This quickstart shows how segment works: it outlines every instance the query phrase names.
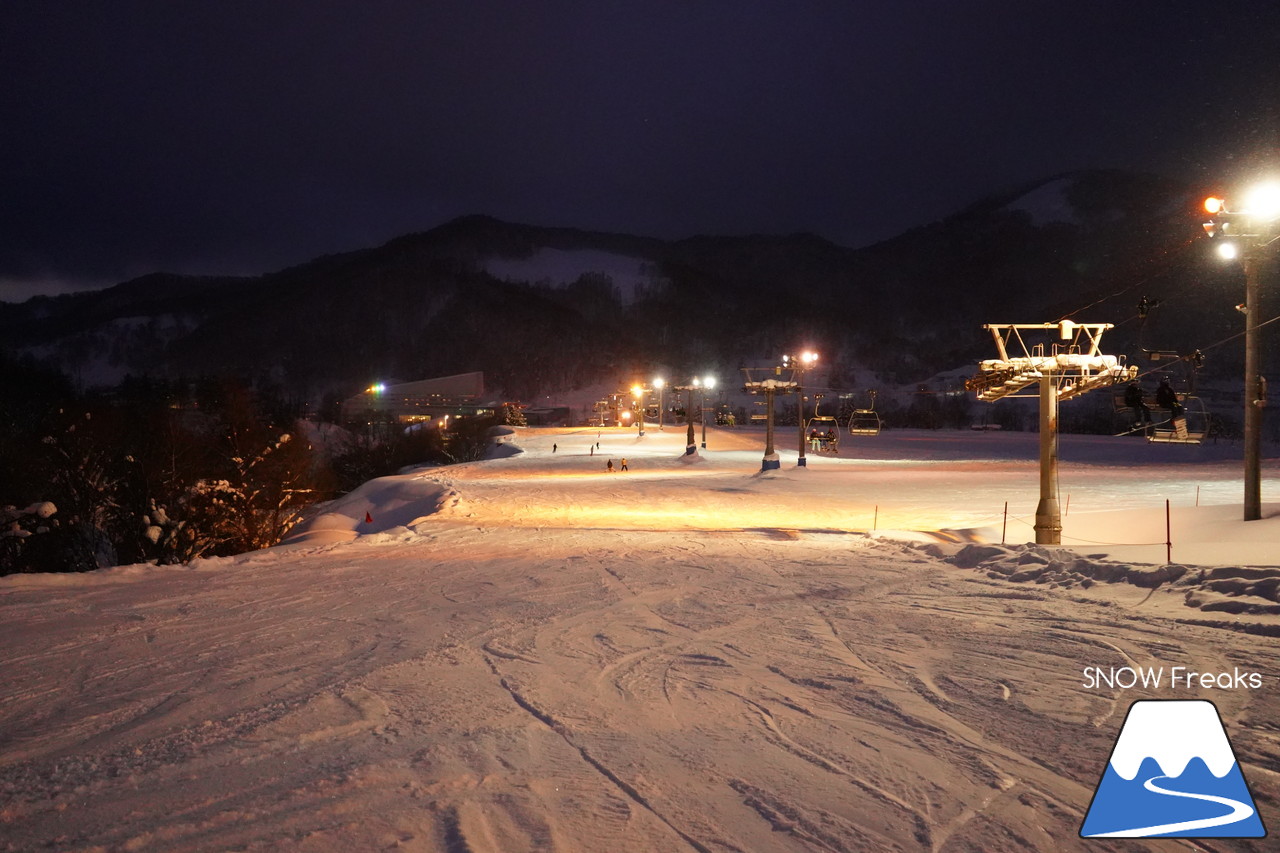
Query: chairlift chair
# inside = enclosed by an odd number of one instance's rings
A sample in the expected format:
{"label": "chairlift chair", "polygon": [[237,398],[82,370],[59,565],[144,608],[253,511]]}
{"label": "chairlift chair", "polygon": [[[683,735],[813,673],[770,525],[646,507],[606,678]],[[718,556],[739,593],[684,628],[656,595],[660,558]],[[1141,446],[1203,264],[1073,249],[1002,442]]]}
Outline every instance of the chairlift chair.
{"label": "chairlift chair", "polygon": [[[1187,352],[1149,347],[1143,343],[1147,330],[1147,320],[1152,309],[1159,307],[1160,302],[1143,296],[1138,305],[1138,316],[1141,323],[1139,330],[1139,346],[1144,357],[1153,364],[1164,362],[1182,362],[1185,372],[1182,383],[1186,390],[1175,392],[1181,412],[1177,412],[1158,406],[1144,394],[1144,399],[1150,411],[1163,413],[1164,420],[1153,420],[1150,428],[1136,425],[1136,419],[1131,419],[1134,425],[1126,434],[1132,434],[1140,430],[1145,433],[1149,442],[1175,444],[1201,444],[1209,431],[1210,419],[1203,401],[1196,393],[1196,374],[1206,361],[1203,352],[1198,349]],[[1117,394],[1115,398],[1117,414],[1134,412],[1123,400],[1123,394]]]}
{"label": "chairlift chair", "polygon": [[806,438],[812,451],[820,454],[837,455],[839,451],[840,429],[836,418],[832,416],[821,416],[815,415],[806,422]]}
{"label": "chairlift chair", "polygon": [[1167,418],[1156,422],[1147,437],[1149,442],[1173,444],[1201,444],[1208,432],[1209,420],[1203,401],[1197,396],[1179,393],[1177,397],[1182,410],[1178,415],[1169,412]]}
{"label": "chairlift chair", "polygon": [[850,435],[876,436],[881,432],[882,422],[879,414],[875,411],[876,391],[872,390],[870,394],[871,404],[869,408],[853,410],[848,420],[847,427]]}
{"label": "chairlift chair", "polygon": [[1176,392],[1182,411],[1175,417],[1172,411],[1156,405],[1152,395],[1144,391],[1143,400],[1152,416],[1149,422],[1139,422],[1136,410],[1125,401],[1125,393],[1121,390],[1112,395],[1118,436],[1131,435],[1144,435],[1151,443],[1182,444],[1201,444],[1208,433],[1210,421],[1207,410],[1201,398],[1193,394],[1185,392]]}
{"label": "chairlift chair", "polygon": [[860,409],[853,411],[849,418],[848,429],[851,435],[857,435],[874,436],[880,434],[882,423],[878,413],[871,409]]}

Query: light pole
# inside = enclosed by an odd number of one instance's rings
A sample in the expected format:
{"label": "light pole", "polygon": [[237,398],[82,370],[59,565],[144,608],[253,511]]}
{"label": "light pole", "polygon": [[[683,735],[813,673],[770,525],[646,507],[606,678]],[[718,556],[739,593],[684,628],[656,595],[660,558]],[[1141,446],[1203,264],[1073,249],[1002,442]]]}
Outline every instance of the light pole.
{"label": "light pole", "polygon": [[1266,381],[1261,371],[1260,326],[1261,316],[1260,281],[1265,264],[1264,252],[1277,238],[1277,221],[1280,217],[1280,181],[1258,185],[1246,192],[1242,209],[1230,211],[1224,199],[1212,197],[1205,200],[1204,207],[1214,218],[1203,225],[1207,234],[1221,240],[1218,250],[1223,259],[1242,257],[1245,279],[1245,302],[1239,307],[1245,317],[1244,417],[1244,475],[1243,520],[1261,520],[1261,451],[1262,409],[1266,404]]}
{"label": "light pole", "polygon": [[638,437],[644,437],[644,414],[643,399],[645,389],[639,385],[635,385],[631,388],[631,392],[633,399],[633,409],[636,413],[638,432]]}
{"label": "light pole", "polygon": [[665,381],[661,378],[655,378],[653,381],[653,387],[657,389],[659,393],[659,409],[658,430],[663,431],[664,408],[663,399],[663,392],[665,385]]}
{"label": "light pole", "polygon": [[[716,379],[712,376],[706,376],[701,383],[700,403],[699,410],[700,418],[702,422],[701,448],[706,449],[706,421],[705,394],[706,390],[713,389],[716,384]],[[694,381],[695,386],[699,386],[699,382],[696,378]]]}
{"label": "light pole", "polygon": [[793,378],[796,383],[798,431],[799,438],[797,467],[807,467],[805,432],[804,425],[804,399],[801,385],[804,371],[815,363],[819,356],[815,353],[807,351],[798,356],[782,355],[782,361],[783,367],[792,369]]}
{"label": "light pole", "polygon": [[686,428],[686,444],[685,455],[694,455],[697,450],[692,414],[693,392],[700,380],[694,379],[690,384],[673,386],[673,390],[677,393],[677,408],[679,408],[679,396],[681,391],[686,392],[685,414]]}

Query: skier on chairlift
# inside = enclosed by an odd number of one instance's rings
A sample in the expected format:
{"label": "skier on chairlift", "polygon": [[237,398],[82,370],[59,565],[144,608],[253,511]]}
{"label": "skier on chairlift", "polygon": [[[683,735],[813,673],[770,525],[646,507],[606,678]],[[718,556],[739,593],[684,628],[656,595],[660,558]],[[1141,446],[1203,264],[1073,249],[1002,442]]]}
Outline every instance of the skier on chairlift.
{"label": "skier on chairlift", "polygon": [[1171,385],[1168,378],[1164,377],[1160,382],[1156,395],[1156,401],[1158,405],[1169,410],[1174,433],[1179,439],[1186,439],[1188,434],[1185,413],[1185,409]]}
{"label": "skier on chairlift", "polygon": [[1165,377],[1160,380],[1160,384],[1156,393],[1156,401],[1158,405],[1169,410],[1172,417],[1177,418],[1184,412],[1184,408],[1180,402],[1176,393],[1170,384],[1169,379]]}
{"label": "skier on chairlift", "polygon": [[1150,428],[1152,421],[1149,407],[1145,403],[1143,391],[1139,382],[1133,381],[1127,387],[1124,396],[1125,405],[1132,409],[1134,420],[1132,430],[1146,432]]}

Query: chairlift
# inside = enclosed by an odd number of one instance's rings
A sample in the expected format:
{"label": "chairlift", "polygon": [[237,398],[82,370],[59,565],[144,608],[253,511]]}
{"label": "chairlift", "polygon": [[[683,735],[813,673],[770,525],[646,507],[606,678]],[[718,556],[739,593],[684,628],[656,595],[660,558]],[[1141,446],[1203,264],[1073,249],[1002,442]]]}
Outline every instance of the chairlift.
{"label": "chairlift", "polygon": [[1117,435],[1145,436],[1151,443],[1184,444],[1201,444],[1210,431],[1211,419],[1202,399],[1189,390],[1175,390],[1177,408],[1162,407],[1156,403],[1154,396],[1142,390],[1142,406],[1147,409],[1147,419],[1140,418],[1137,406],[1132,403],[1129,390],[1119,390],[1113,396],[1114,409],[1118,428]]}
{"label": "chairlift", "polygon": [[1180,409],[1170,410],[1167,419],[1155,423],[1147,437],[1149,442],[1156,443],[1183,444],[1201,444],[1209,431],[1209,418],[1203,402],[1198,396],[1182,393],[1176,393]]}
{"label": "chairlift", "polygon": [[877,392],[873,390],[869,392],[871,403],[869,408],[853,410],[848,420],[847,427],[850,434],[855,435],[874,436],[880,433],[882,425],[881,419],[875,408]]}
{"label": "chairlift", "polygon": [[812,451],[820,454],[839,455],[840,429],[836,418],[832,416],[824,416],[816,415],[809,419],[806,425],[806,438]]}
{"label": "chairlift", "polygon": [[1183,388],[1175,390],[1176,406],[1160,406],[1143,392],[1143,404],[1149,413],[1158,412],[1165,414],[1163,421],[1150,418],[1151,424],[1139,423],[1135,406],[1131,405],[1126,392],[1118,392],[1114,398],[1117,416],[1127,416],[1131,426],[1119,434],[1144,434],[1150,443],[1201,444],[1210,431],[1211,419],[1202,400],[1196,393],[1196,373],[1204,365],[1205,357],[1199,348],[1187,353],[1177,350],[1150,348],[1144,345],[1147,329],[1147,321],[1152,310],[1160,306],[1160,302],[1143,296],[1136,307],[1141,324],[1139,330],[1139,347],[1144,357],[1153,364],[1180,362],[1184,367]]}

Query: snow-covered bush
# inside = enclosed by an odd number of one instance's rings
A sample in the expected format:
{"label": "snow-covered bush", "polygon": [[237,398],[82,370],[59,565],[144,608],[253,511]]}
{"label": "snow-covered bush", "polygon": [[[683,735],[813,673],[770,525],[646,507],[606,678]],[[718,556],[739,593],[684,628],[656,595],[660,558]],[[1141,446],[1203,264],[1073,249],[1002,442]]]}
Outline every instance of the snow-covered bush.
{"label": "snow-covered bush", "polygon": [[277,543],[299,521],[306,506],[315,499],[306,447],[292,441],[291,434],[284,434],[252,456],[232,456],[228,477],[200,479],[190,485],[178,501],[182,519],[168,524],[168,531],[154,513],[150,516],[151,525],[160,527],[176,556],[184,561],[208,554],[236,553],[268,547]]}
{"label": "snow-covered bush", "polygon": [[58,526],[59,521],[54,518],[57,512],[56,506],[50,501],[38,501],[23,509],[12,506],[0,507],[0,574],[10,574],[29,570],[32,538],[46,534]]}
{"label": "snow-covered bush", "polygon": [[28,509],[6,509],[0,532],[0,573],[82,571],[132,562],[182,563],[199,555],[226,555],[272,545],[296,522],[305,504],[317,499],[315,457],[306,440],[295,440],[293,431],[274,428],[262,405],[240,385],[205,385],[201,400],[183,396],[172,384],[136,382],[109,395],[85,397],[14,428],[0,419],[0,449],[23,464],[12,468],[16,475],[0,478],[0,499]]}

